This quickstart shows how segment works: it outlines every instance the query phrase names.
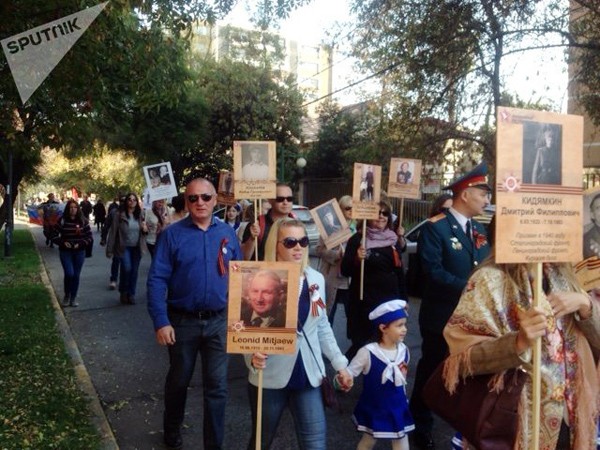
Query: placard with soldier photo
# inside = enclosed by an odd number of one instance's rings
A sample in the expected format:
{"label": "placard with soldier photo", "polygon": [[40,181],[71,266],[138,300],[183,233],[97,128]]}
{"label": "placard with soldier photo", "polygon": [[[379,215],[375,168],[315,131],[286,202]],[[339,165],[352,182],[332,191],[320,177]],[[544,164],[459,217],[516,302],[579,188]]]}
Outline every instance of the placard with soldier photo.
{"label": "placard with soldier photo", "polygon": [[579,116],[558,114],[548,112],[499,107],[498,112],[496,182],[496,241],[504,244],[496,247],[496,263],[560,262],[579,262],[582,258],[582,241],[583,237],[581,189],[583,130],[583,119]]}
{"label": "placard with soldier photo", "polygon": [[335,198],[310,210],[310,212],[316,224],[320,234],[327,249],[333,248],[345,242],[351,237],[352,233],[340,207],[338,202]]}
{"label": "placard with soldier photo", "polygon": [[276,194],[276,143],[273,141],[234,141],[233,149],[234,153],[234,190],[235,198],[262,199],[267,199],[274,198]]}
{"label": "placard with soldier photo", "polygon": [[575,266],[576,276],[586,291],[600,287],[600,186],[584,191],[583,200],[583,240],[582,244],[583,252],[583,260]]}
{"label": "placard with soldier photo", "polygon": [[377,219],[379,212],[379,205],[381,189],[381,166],[371,164],[355,163],[353,173],[353,200],[352,219]]}
{"label": "placard with soldier photo", "polygon": [[300,265],[292,262],[270,262],[236,261],[230,263],[229,294],[227,328],[227,352],[244,354],[258,352],[270,354],[282,354],[295,352],[300,272]]}
{"label": "placard with soldier photo", "polygon": [[166,199],[170,199],[178,194],[170,162],[163,162],[142,167],[149,193],[149,201],[152,202],[156,200]]}
{"label": "placard with soldier photo", "polygon": [[400,198],[421,199],[420,189],[422,161],[417,159],[399,158],[391,158],[387,193],[389,197]]}
{"label": "placard with soldier photo", "polygon": [[221,171],[219,175],[218,187],[217,192],[217,202],[229,206],[236,204],[234,193],[234,176],[233,172],[229,171]]}

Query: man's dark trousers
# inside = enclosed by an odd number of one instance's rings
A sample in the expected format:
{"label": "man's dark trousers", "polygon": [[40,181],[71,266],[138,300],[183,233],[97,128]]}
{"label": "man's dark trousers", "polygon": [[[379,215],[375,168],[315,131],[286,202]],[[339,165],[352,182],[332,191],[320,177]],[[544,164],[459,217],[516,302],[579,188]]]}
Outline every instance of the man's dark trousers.
{"label": "man's dark trousers", "polygon": [[227,394],[227,376],[228,356],[226,352],[226,316],[224,310],[212,317],[201,319],[190,314],[169,312],[169,320],[175,331],[175,344],[169,347],[170,366],[165,385],[165,399],[164,428],[166,432],[179,430],[183,422],[185,410],[187,391],[193,373],[198,352],[202,359],[202,377],[204,404],[204,422],[203,427],[204,449],[223,449],[224,423]]}

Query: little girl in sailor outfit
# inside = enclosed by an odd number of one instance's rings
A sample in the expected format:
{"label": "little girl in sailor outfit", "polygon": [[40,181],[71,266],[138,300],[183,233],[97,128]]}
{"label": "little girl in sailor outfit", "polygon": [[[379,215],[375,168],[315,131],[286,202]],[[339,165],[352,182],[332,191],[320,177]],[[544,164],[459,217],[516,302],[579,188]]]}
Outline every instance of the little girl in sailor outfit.
{"label": "little girl in sailor outfit", "polygon": [[363,434],[356,450],[369,450],[373,448],[377,439],[390,439],[393,450],[405,450],[409,448],[407,433],[414,429],[414,423],[409,410],[405,387],[409,360],[409,350],[403,342],[407,332],[406,302],[402,300],[392,300],[380,305],[369,314],[369,318],[377,327],[378,341],[362,347],[346,369],[351,376],[356,377],[362,373],[364,375],[363,390],[354,411],[353,419],[357,427]]}

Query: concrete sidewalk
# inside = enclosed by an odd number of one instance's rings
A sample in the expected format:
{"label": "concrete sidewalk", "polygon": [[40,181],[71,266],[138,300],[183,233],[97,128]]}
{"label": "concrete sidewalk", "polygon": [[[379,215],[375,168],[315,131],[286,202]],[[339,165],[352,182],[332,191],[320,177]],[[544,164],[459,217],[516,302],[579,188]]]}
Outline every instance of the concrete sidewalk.
{"label": "concrete sidewalk", "polygon": [[[64,309],[65,317],[119,447],[124,450],[140,450],[163,449],[162,432],[163,388],[168,366],[168,352],[156,343],[152,324],[146,309],[146,278],[150,263],[149,255],[144,255],[140,266],[136,305],[120,305],[118,292],[108,290],[110,260],[105,257],[104,248],[99,246],[100,236],[95,230],[93,258],[87,258],[82,271],[78,299],[80,307]],[[231,355],[229,367],[229,394],[226,415],[225,449],[245,449],[250,437],[251,422],[247,394],[247,370],[240,355]],[[328,429],[328,448],[339,450],[354,449],[360,438],[351,421],[351,415],[362,385],[358,382],[351,393],[338,395],[343,412],[327,411]],[[185,449],[202,449],[202,405],[201,364],[199,359],[189,392],[183,436]],[[63,274],[57,249],[46,248],[41,226],[29,226],[58,299],[63,297]],[[418,333],[418,301],[411,301],[409,332],[406,342],[412,352],[409,376],[409,390],[419,354],[420,337]],[[273,450],[285,450],[298,448],[291,416],[286,412],[279,427]],[[342,352],[350,346],[345,336],[345,318],[343,308],[338,308],[334,330]],[[439,449],[450,449],[450,429],[439,420],[435,433]],[[390,448],[388,443],[379,442],[376,449]]]}

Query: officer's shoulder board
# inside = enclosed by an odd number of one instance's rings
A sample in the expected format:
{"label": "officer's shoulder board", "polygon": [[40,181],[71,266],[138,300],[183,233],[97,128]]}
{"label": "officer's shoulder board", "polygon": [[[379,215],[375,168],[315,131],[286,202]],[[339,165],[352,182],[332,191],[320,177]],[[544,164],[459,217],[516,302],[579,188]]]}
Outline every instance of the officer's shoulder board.
{"label": "officer's shoulder board", "polygon": [[445,218],[447,216],[443,213],[441,213],[437,215],[430,218],[429,220],[431,223],[435,223]]}

